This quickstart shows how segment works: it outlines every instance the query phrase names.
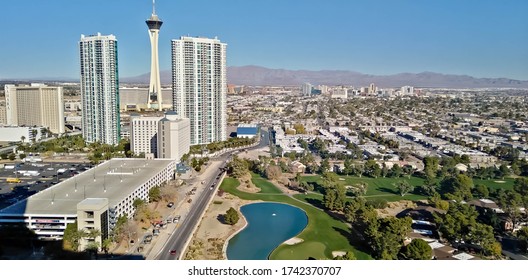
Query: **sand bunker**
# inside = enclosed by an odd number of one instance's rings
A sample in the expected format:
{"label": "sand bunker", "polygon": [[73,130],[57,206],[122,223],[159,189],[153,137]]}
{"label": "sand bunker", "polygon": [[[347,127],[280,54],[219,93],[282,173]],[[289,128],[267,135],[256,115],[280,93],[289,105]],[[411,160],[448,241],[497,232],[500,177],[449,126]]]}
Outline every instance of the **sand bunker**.
{"label": "sand bunker", "polygon": [[303,242],[304,240],[300,238],[294,237],[284,242],[284,243],[288,245],[293,245]]}

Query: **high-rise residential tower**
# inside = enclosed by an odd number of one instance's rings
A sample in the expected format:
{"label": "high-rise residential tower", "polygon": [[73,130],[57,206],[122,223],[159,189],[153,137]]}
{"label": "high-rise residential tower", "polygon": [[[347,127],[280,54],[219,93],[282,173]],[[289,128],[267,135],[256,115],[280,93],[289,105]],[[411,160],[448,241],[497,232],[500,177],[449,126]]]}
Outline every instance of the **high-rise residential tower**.
{"label": "high-rise residential tower", "polygon": [[88,142],[98,142],[113,145],[118,144],[120,136],[119,93],[118,68],[117,47],[117,41],[114,35],[101,35],[99,32],[97,35],[87,36],[81,35],[81,39],[79,43],[80,51],[80,76],[82,111],[82,129],[84,139]]}
{"label": "high-rise residential tower", "polygon": [[223,141],[227,139],[226,93],[227,89],[226,72],[226,44],[221,42],[217,38],[213,39],[194,37],[182,37],[178,40],[172,40],[172,77],[173,99],[173,109],[177,114],[190,120],[191,145],[211,143],[217,141]]}
{"label": "high-rise residential tower", "polygon": [[156,14],[155,9],[155,0],[153,0],[153,11],[151,16],[146,22],[149,29],[149,34],[151,45],[151,62],[150,83],[148,95],[147,108],[162,110],[162,98],[160,77],[159,70],[158,45],[158,38],[160,29],[163,23]]}

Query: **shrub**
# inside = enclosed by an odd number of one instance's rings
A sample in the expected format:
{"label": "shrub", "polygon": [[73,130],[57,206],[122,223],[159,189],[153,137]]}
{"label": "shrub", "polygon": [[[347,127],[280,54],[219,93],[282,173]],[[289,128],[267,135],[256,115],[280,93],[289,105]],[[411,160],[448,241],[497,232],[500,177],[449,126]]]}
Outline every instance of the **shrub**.
{"label": "shrub", "polygon": [[387,200],[383,199],[373,199],[375,200],[370,200],[366,202],[367,207],[368,206],[371,206],[377,209],[383,209],[387,207],[388,205],[388,204]]}

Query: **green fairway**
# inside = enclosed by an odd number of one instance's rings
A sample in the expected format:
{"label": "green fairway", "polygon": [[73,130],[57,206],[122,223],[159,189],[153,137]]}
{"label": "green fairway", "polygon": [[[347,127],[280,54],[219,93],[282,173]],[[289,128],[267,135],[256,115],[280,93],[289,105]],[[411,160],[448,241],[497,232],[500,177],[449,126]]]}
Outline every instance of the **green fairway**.
{"label": "green fairway", "polygon": [[354,239],[350,234],[350,230],[349,226],[338,219],[334,218],[323,211],[319,209],[283,194],[272,193],[268,194],[260,193],[248,193],[238,190],[239,180],[232,178],[225,178],[222,183],[220,188],[223,190],[246,200],[260,200],[286,203],[300,208],[304,210],[308,217],[308,226],[297,236],[305,241],[295,245],[281,245],[270,254],[270,259],[292,259],[302,260],[312,258],[320,259],[323,258],[332,259],[332,251],[352,251],[358,259],[372,259],[370,255],[353,247],[350,243],[355,243]]}
{"label": "green fairway", "polygon": [[283,244],[274,251],[272,255],[273,259],[280,260],[300,260],[305,259],[305,251],[309,251],[312,252],[311,258],[320,259],[326,259],[327,257],[325,253],[326,246],[320,242],[311,241],[305,242],[307,241],[298,244],[292,245]]}
{"label": "green fairway", "polygon": [[258,175],[259,174],[252,173],[252,178],[251,180],[256,187],[260,188],[259,194],[260,193],[282,193],[277,187],[267,180]]}
{"label": "green fairway", "polygon": [[[415,187],[423,185],[424,180],[420,178],[414,177],[409,178],[405,177],[397,178],[376,178],[364,177],[342,176],[338,176],[340,183],[345,186],[360,183],[367,183],[368,185],[367,193],[364,197],[369,200],[377,198],[384,199],[390,202],[404,200],[420,200],[427,199],[427,197],[417,194],[411,193],[402,197],[398,192],[396,185],[399,181],[406,181]],[[321,175],[315,175],[313,176],[305,176],[301,177],[301,181],[305,181],[309,183],[314,183],[321,186],[322,180]],[[320,189],[316,188],[315,190],[317,193]]]}
{"label": "green fairway", "polygon": [[488,179],[490,180],[473,179],[473,181],[474,185],[481,184],[486,186],[491,190],[497,190],[503,188],[501,189],[509,190],[513,189],[514,179],[512,178],[506,178],[502,180],[500,179]]}

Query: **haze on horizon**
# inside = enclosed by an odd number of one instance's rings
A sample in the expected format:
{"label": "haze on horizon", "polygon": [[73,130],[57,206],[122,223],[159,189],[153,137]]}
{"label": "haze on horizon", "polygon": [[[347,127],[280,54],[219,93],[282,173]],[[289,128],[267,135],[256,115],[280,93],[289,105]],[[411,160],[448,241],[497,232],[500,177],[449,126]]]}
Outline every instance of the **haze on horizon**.
{"label": "haze on horizon", "polygon": [[[156,12],[165,23],[159,35],[160,70],[170,69],[170,40],[185,36],[216,37],[227,44],[228,66],[258,65],[269,68],[299,70],[347,70],[376,75],[387,75],[399,73],[416,73],[428,71],[449,74],[462,74],[477,77],[497,78],[502,77],[528,81],[528,18],[524,15],[528,9],[528,1],[518,0],[503,2],[487,0],[446,1],[394,0],[361,1],[339,0],[278,0],[256,1],[232,0],[157,0]],[[79,71],[78,42],[82,34],[113,34],[118,38],[119,77],[132,77],[147,73],[150,68],[150,45],[145,21],[152,12],[151,0],[106,0],[78,1],[56,0],[50,1],[20,0],[3,3],[0,23],[5,27],[0,33],[4,39],[0,48],[0,79],[24,79],[54,77],[78,79]]]}

